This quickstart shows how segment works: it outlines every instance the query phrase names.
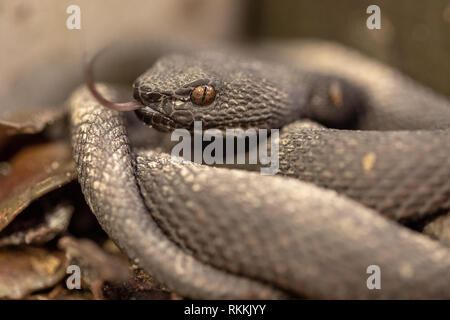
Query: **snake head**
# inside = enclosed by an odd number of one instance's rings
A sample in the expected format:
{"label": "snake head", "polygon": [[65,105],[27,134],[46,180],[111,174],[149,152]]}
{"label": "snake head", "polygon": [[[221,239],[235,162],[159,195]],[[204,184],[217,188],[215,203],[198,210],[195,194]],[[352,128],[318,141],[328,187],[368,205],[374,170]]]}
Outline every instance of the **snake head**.
{"label": "snake head", "polygon": [[188,55],[174,54],[162,58],[156,62],[154,66],[138,78],[133,85],[133,94],[135,99],[145,106],[135,111],[138,117],[148,125],[162,131],[171,131],[178,128],[193,129],[194,121],[200,121],[213,114],[221,100],[220,93],[223,86],[218,75],[205,65],[204,61],[198,62],[196,56]]}
{"label": "snake head", "polygon": [[193,131],[195,121],[201,121],[203,129],[270,129],[279,128],[297,119],[309,118],[331,127],[346,128],[351,126],[362,113],[365,99],[353,85],[339,78],[297,70],[285,65],[256,59],[252,56],[234,52],[213,50],[167,55],[160,58],[153,67],[137,78],[133,85],[133,94],[135,101],[123,103],[116,103],[106,100],[95,88],[92,73],[92,63],[87,67],[86,82],[91,92],[100,104],[113,110],[126,111],[134,110],[137,115],[144,123],[161,131],[171,131],[181,128]]}
{"label": "snake head", "polygon": [[194,120],[201,121],[210,114],[214,113],[217,103],[216,99],[220,100],[219,93],[222,87],[220,82],[217,77],[212,74],[208,74],[198,67],[194,67],[190,68],[184,72],[177,68],[170,68],[171,63],[171,59],[178,60],[182,58],[174,56],[162,59],[156,65],[143,75],[137,79],[133,85],[133,94],[135,99],[145,106],[135,111],[138,117],[148,125],[162,131],[171,131],[178,128],[192,129]]}
{"label": "snake head", "polygon": [[229,128],[272,128],[281,126],[275,120],[285,119],[281,106],[286,105],[286,100],[290,95],[281,88],[285,88],[282,83],[271,83],[272,76],[277,76],[269,73],[274,69],[253,60],[227,55],[223,52],[213,51],[186,54],[176,54],[163,57],[151,68],[137,79],[134,84],[134,98],[145,106],[135,111],[138,117],[148,125],[163,131],[171,131],[178,128],[183,128],[192,131],[194,127],[194,121],[201,121],[203,129],[213,128],[223,130]]}

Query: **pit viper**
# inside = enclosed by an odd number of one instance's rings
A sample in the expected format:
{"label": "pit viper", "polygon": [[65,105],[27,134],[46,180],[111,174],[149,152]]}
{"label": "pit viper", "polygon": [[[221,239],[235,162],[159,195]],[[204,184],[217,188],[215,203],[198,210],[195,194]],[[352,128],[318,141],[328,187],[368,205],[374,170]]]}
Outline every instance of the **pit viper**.
{"label": "pit viper", "polygon": [[[302,41],[288,49],[276,51],[280,59],[265,59],[245,49],[197,50],[164,55],[134,82],[132,89],[135,101],[118,104],[120,93],[112,84],[90,84],[75,91],[69,100],[74,157],[82,190],[89,205],[104,229],[122,250],[137,264],[170,289],[185,297],[208,299],[278,299],[282,298],[359,299],[450,299],[450,248],[404,225],[417,227],[438,216],[447,216],[450,206],[450,103],[448,99],[417,83],[396,70],[339,45],[316,41]],[[159,130],[170,132],[180,127],[192,131],[194,121],[201,121],[204,129],[249,128],[279,129],[279,173],[275,176],[263,176],[256,172],[207,166],[173,158],[169,154],[153,149],[134,148],[130,143],[125,112],[108,109],[104,105],[121,110],[133,110],[141,121]],[[367,268],[374,265],[381,269],[381,289],[369,289]],[[305,118],[321,124],[305,124]]]}

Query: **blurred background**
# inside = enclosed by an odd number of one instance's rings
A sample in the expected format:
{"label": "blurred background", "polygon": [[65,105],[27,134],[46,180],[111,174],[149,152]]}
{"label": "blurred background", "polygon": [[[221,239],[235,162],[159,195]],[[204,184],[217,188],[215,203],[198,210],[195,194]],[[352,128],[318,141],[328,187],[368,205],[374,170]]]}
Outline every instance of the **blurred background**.
{"label": "blurred background", "polygon": [[[70,64],[78,68],[69,69],[73,73],[80,72],[81,55],[85,51],[90,52],[113,41],[157,39],[164,40],[181,39],[186,42],[234,40],[247,42],[270,38],[282,39],[304,37],[334,40],[358,49],[391,65],[395,66],[420,81],[450,96],[448,81],[450,77],[450,0],[423,1],[419,0],[376,1],[356,0],[189,0],[130,0],[125,2],[118,0],[0,0],[0,71],[2,84],[14,84],[14,79],[39,65],[55,67]],[[382,30],[370,30],[366,28],[366,8],[373,3],[381,7]],[[67,7],[75,4],[81,8],[81,30],[70,30],[66,29]],[[62,72],[54,78],[61,82],[67,76],[67,72]],[[1,85],[0,92],[5,94],[9,86]]]}
{"label": "blurred background", "polygon": [[[249,17],[247,26],[249,36],[253,38],[286,38],[297,37],[320,38],[336,41],[358,49],[367,54],[396,67],[423,83],[428,85],[450,96],[450,1],[446,0],[423,1],[419,0],[374,1],[362,0],[319,0],[315,1],[299,0],[272,1],[267,0],[250,1]],[[381,30],[369,30],[365,24],[367,18],[366,9],[371,3],[379,6],[381,10]]]}

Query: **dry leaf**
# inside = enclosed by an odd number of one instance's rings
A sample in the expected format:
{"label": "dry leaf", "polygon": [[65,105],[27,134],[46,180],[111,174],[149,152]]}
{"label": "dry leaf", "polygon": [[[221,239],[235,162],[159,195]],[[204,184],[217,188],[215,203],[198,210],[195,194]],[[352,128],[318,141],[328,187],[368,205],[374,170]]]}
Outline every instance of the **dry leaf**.
{"label": "dry leaf", "polygon": [[58,242],[58,247],[66,252],[66,256],[71,263],[79,266],[81,271],[82,281],[88,285],[93,293],[95,298],[99,299],[103,298],[102,289],[103,283],[106,281],[115,283],[119,283],[125,281],[130,278],[131,274],[128,261],[125,257],[108,253],[91,240],[85,239],[77,239],[69,236],[61,238]]}
{"label": "dry leaf", "polygon": [[10,172],[8,176],[0,177],[0,231],[6,227],[10,222],[34,200],[51,191],[61,187],[76,178],[75,167],[72,159],[71,148],[66,142],[53,142],[51,143],[27,146],[15,155],[10,162]]}
{"label": "dry leaf", "polygon": [[56,286],[49,292],[30,295],[25,299],[32,300],[92,300],[93,298],[91,292],[83,290],[72,290],[68,289],[64,284],[61,283]]}
{"label": "dry leaf", "polygon": [[103,288],[103,298],[109,300],[153,300],[180,299],[182,298],[164,289],[158,284],[147,274],[141,269],[134,265],[132,267],[133,272],[133,276],[126,281],[119,284],[106,283]]}
{"label": "dry leaf", "polygon": [[433,238],[439,240],[443,244],[450,247],[450,212],[440,216],[435,219],[429,223],[424,227],[423,232]]}
{"label": "dry leaf", "polygon": [[67,264],[64,253],[57,251],[50,251],[42,248],[27,247],[23,248],[5,249],[7,248],[0,249],[0,298],[8,298],[19,299],[32,292],[45,289],[54,285],[65,277]]}
{"label": "dry leaf", "polygon": [[0,132],[4,133],[4,135],[9,136],[21,133],[32,134],[41,132],[45,128],[58,120],[62,119],[66,111],[63,107],[59,108],[33,107],[33,108],[22,107],[17,109],[6,112],[2,112],[0,115]]}
{"label": "dry leaf", "polygon": [[53,239],[58,235],[67,230],[74,210],[73,206],[68,204],[62,203],[54,205],[49,208],[45,204],[51,205],[45,202],[42,206],[39,202],[30,206],[0,233],[0,247],[3,246],[27,244],[32,244],[36,245],[45,243]]}

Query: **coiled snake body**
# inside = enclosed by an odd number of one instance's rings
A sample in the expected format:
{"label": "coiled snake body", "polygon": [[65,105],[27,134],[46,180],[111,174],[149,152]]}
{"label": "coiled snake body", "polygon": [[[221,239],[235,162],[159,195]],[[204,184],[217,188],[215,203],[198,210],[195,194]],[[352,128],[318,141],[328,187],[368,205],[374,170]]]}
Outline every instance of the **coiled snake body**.
{"label": "coiled snake body", "polygon": [[[123,114],[102,107],[84,87],[80,89],[70,98],[74,155],[83,192],[93,211],[106,231],[125,252],[153,276],[181,295],[196,298],[280,298],[289,296],[315,298],[450,298],[450,249],[423,235],[402,226],[397,223],[422,223],[431,217],[448,214],[450,206],[450,102],[391,69],[341,47],[325,43],[305,42],[296,46],[297,66],[260,60],[246,53],[231,51],[205,51],[164,56],[134,83],[134,98],[144,106],[135,111],[139,118],[157,129],[168,131],[178,128],[192,129],[194,119],[202,122],[204,128],[280,128],[280,176],[265,177],[253,172],[209,167],[185,161],[176,161],[166,154],[132,149],[129,142]],[[382,286],[380,290],[369,290],[366,284],[369,265],[379,265],[381,272]],[[307,126],[294,121],[308,118],[333,129]],[[102,95],[117,100],[117,91],[102,86]],[[199,101],[193,92],[197,87],[201,94]]]}

